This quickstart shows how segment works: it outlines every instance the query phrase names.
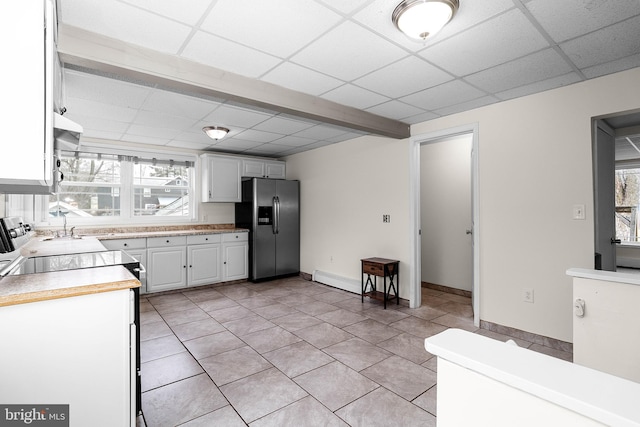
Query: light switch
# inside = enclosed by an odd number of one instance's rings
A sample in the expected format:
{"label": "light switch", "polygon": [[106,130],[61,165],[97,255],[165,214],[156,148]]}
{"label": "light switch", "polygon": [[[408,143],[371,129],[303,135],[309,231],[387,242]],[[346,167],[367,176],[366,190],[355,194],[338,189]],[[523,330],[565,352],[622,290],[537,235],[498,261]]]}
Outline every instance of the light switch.
{"label": "light switch", "polygon": [[573,206],[573,219],[576,220],[585,220],[585,205],[583,204],[577,204]]}

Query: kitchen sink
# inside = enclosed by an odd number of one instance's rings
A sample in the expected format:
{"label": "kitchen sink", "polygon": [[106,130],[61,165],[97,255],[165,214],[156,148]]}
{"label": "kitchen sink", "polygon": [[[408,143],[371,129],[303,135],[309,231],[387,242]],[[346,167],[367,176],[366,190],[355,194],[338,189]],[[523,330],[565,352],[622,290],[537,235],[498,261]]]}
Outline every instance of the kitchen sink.
{"label": "kitchen sink", "polygon": [[55,241],[72,240],[76,240],[84,238],[82,237],[84,236],[75,235],[73,236],[64,236],[56,237],[58,236],[46,237],[41,240],[42,241]]}

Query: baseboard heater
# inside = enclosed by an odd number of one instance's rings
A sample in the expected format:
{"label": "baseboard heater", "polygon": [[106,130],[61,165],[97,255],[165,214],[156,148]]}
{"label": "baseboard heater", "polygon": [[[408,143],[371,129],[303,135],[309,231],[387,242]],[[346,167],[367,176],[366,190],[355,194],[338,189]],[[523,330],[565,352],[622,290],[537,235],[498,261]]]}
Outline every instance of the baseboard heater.
{"label": "baseboard heater", "polygon": [[355,293],[360,294],[361,292],[361,282],[355,279],[348,278],[331,273],[319,270],[314,270],[312,276],[312,280],[317,282]]}

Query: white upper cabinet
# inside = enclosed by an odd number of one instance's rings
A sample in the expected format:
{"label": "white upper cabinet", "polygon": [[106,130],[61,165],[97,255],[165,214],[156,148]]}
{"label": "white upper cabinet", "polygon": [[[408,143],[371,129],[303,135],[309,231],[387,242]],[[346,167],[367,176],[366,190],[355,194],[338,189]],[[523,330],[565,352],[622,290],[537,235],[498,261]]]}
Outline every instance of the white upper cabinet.
{"label": "white upper cabinet", "polygon": [[11,59],[3,67],[0,90],[3,100],[0,104],[0,115],[6,124],[3,128],[3,152],[0,158],[0,193],[23,193],[27,194],[48,193],[53,180],[53,82],[55,49],[54,40],[55,33],[54,0],[40,1],[12,1],[3,3],[3,23],[0,27],[0,37],[3,41],[3,57]]}
{"label": "white upper cabinet", "polygon": [[245,177],[271,178],[278,179],[285,179],[285,162],[256,159],[248,159],[246,158],[242,160],[242,176]]}
{"label": "white upper cabinet", "polygon": [[202,164],[202,186],[203,190],[202,199],[203,202],[241,202],[241,172],[242,160],[236,157],[205,154],[201,156]]}
{"label": "white upper cabinet", "polygon": [[241,178],[246,177],[251,177],[281,179],[286,179],[286,164],[282,161],[209,154],[201,154],[202,174],[202,202],[241,202]]}

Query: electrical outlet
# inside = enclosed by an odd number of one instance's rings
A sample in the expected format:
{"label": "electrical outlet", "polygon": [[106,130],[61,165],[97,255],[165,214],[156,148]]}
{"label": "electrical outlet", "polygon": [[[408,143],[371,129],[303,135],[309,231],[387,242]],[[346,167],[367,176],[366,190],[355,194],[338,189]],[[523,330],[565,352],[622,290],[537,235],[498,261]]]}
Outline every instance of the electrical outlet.
{"label": "electrical outlet", "polygon": [[389,223],[390,221],[390,215],[388,214],[383,214],[383,223]]}
{"label": "electrical outlet", "polygon": [[534,301],[534,290],[530,288],[524,288],[522,291],[522,298],[524,302],[533,303]]}

